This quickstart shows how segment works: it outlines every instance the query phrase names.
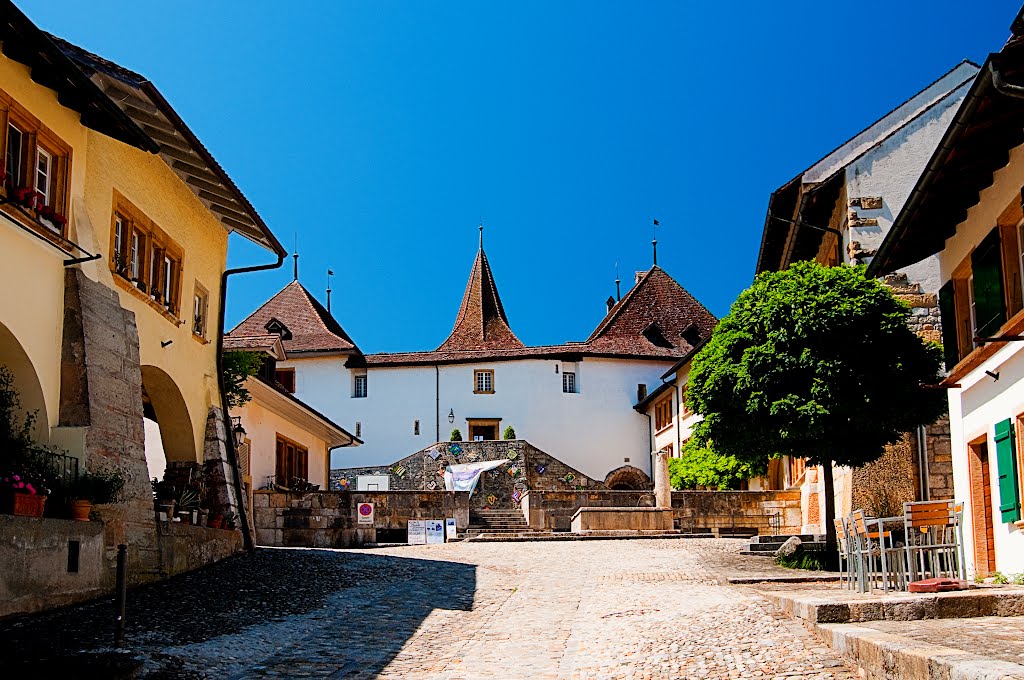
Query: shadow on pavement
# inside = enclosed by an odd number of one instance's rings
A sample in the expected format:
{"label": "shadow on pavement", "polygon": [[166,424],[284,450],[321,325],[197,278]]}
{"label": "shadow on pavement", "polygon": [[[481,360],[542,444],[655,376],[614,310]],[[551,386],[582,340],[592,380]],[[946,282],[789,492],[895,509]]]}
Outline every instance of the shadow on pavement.
{"label": "shadow on pavement", "polygon": [[337,677],[371,677],[390,662],[427,616],[436,609],[471,610],[476,586],[476,566],[468,564],[408,558],[364,552],[292,549],[260,549],[201,570],[129,591],[125,649],[112,650],[115,621],[112,598],[36,615],[0,620],[0,677],[12,677],[11,671],[32,671],[33,677],[160,678],[242,677],[281,676],[275,669],[305,667],[313,675]]}

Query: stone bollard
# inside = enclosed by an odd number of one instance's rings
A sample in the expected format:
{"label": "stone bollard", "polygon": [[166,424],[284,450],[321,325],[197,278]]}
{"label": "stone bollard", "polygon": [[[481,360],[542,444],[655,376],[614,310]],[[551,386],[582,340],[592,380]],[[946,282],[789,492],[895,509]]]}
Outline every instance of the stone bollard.
{"label": "stone bollard", "polygon": [[656,507],[661,508],[672,508],[671,490],[668,463],[669,453],[663,450],[655,453],[654,460],[655,467],[654,472],[654,482],[656,503]]}

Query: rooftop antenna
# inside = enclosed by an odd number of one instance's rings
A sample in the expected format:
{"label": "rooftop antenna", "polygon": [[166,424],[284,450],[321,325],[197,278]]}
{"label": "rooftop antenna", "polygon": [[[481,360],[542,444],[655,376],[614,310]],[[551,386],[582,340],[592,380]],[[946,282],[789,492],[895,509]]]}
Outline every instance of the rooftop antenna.
{"label": "rooftop antenna", "polygon": [[655,218],[653,221],[653,231],[654,237],[652,241],[653,251],[653,262],[654,266],[657,266],[657,245],[656,230],[659,225],[659,221]]}
{"label": "rooftop antenna", "polygon": [[331,310],[331,278],[334,274],[333,270],[329,269],[327,271],[327,285],[326,292],[327,297],[326,299],[327,303],[326,307],[329,314]]}
{"label": "rooftop antenna", "polygon": [[297,233],[295,233],[294,238],[293,266],[293,280],[298,281],[298,258],[299,256],[297,250]]}
{"label": "rooftop antenna", "polygon": [[618,264],[617,260],[615,263],[615,271],[616,277],[615,281],[616,287],[616,299],[617,301],[621,300],[620,283]]}

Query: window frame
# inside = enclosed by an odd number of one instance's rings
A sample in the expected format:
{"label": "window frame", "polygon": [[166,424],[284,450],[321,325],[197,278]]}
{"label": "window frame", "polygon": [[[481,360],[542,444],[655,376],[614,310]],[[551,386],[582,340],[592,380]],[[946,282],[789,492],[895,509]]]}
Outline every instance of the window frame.
{"label": "window frame", "polygon": [[[114,189],[111,218],[108,266],[116,284],[145,301],[169,320],[180,326],[185,320],[179,317],[182,312],[182,292],[184,276],[184,250],[139,209]],[[209,290],[195,282],[207,296],[207,311],[209,308]]]}
{"label": "window frame", "polygon": [[[295,394],[297,385],[296,380],[296,369],[293,367],[287,367],[285,368],[275,368],[274,373],[274,380],[279,384],[290,394]],[[283,380],[279,377],[283,375],[290,375],[289,380]]]}
{"label": "window frame", "polygon": [[[3,172],[8,176],[2,184],[4,194],[8,196],[17,188],[29,188],[35,193],[38,189],[38,159],[41,153],[49,158],[45,197],[44,202],[20,209],[11,205],[0,206],[0,210],[46,237],[59,237],[60,241],[54,240],[59,246],[68,236],[69,212],[69,186],[72,151],[70,145],[21,105],[6,91],[0,89],[0,145],[5,157]],[[17,163],[13,168],[10,163],[11,128],[20,134]],[[40,214],[43,205],[61,217],[63,223],[57,224]]]}
{"label": "window frame", "polygon": [[654,403],[654,412],[655,432],[659,433],[669,428],[673,423],[672,404],[673,396],[671,393]]}
{"label": "window frame", "polygon": [[[562,371],[562,392],[565,394],[578,394],[578,387],[576,379],[576,371]],[[566,386],[567,381],[571,381],[571,385]]]}
{"label": "window frame", "polygon": [[[275,477],[279,484],[287,486],[294,477],[309,482],[309,448],[276,432],[275,453]],[[292,474],[301,470],[303,474]],[[282,449],[285,454],[282,458]]]}
{"label": "window frame", "polygon": [[[209,301],[209,291],[202,285],[197,280],[194,284],[192,320],[192,334],[197,340],[208,341]],[[197,315],[197,304],[200,308]]]}
{"label": "window frame", "polygon": [[494,374],[496,372],[492,369],[474,369],[473,376],[473,394],[495,394]]}
{"label": "window frame", "polygon": [[[365,373],[361,373],[353,375],[353,385],[352,398],[368,398],[368,375]],[[360,383],[362,387],[360,394]]]}

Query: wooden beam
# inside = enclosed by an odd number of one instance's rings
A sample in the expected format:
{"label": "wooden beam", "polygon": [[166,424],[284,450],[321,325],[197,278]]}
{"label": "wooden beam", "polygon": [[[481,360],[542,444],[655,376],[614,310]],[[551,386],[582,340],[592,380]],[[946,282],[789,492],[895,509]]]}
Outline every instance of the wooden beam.
{"label": "wooden beam", "polygon": [[135,122],[141,125],[145,124],[165,131],[169,133],[174,133],[175,129],[171,123],[161,116],[154,115],[129,105],[125,105],[124,110]]}
{"label": "wooden beam", "polygon": [[210,202],[210,209],[224,216],[229,217],[243,223],[246,223],[254,226],[254,223],[249,216],[233,208],[222,205],[217,197],[204,191],[200,191],[198,195],[203,200]]}
{"label": "wooden beam", "polygon": [[165,154],[175,159],[201,167],[197,164],[203,163],[201,159],[189,149],[184,149],[175,145],[161,143],[161,153]]}
{"label": "wooden beam", "polygon": [[105,93],[113,100],[120,105],[129,106],[153,115],[159,114],[159,110],[156,106],[137,97],[113,83],[104,77],[102,87]]}
{"label": "wooden beam", "polygon": [[219,182],[218,178],[205,168],[180,160],[174,160],[170,164],[173,169],[198,177],[211,182]]}

